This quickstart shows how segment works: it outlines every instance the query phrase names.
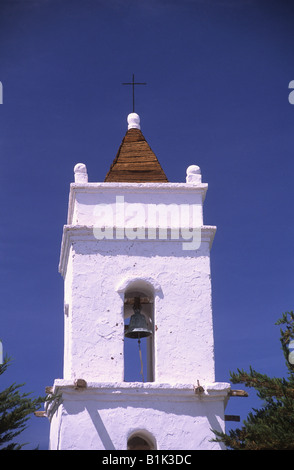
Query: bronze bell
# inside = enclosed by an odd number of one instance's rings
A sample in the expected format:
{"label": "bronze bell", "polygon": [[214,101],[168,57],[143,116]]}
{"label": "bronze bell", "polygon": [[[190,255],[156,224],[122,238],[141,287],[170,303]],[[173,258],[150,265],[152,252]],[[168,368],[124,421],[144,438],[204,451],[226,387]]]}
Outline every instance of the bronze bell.
{"label": "bronze bell", "polygon": [[130,338],[138,339],[150,336],[152,333],[151,329],[148,327],[146,319],[144,315],[140,313],[141,306],[140,305],[140,299],[135,298],[135,303],[133,308],[135,313],[131,316],[129,325],[127,327],[125,333],[125,337]]}

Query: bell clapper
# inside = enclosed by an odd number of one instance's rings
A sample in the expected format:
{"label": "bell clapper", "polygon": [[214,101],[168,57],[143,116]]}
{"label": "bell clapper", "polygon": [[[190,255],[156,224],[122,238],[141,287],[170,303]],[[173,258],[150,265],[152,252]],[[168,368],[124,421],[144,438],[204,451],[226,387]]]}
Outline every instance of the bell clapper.
{"label": "bell clapper", "polygon": [[140,373],[142,377],[142,382],[144,383],[143,365],[142,355],[141,348],[141,341],[139,336],[138,339],[139,355],[141,364],[141,368]]}

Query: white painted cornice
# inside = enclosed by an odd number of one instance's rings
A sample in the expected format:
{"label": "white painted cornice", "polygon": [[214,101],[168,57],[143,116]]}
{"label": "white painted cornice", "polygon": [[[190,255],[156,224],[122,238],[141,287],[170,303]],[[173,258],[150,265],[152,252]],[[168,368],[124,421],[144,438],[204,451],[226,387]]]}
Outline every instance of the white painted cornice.
{"label": "white painted cornice", "polygon": [[[94,226],[66,225],[64,225],[61,246],[61,250],[59,264],[59,271],[63,277],[65,276],[69,252],[71,244],[75,241],[92,241],[98,243],[105,241],[103,240],[98,240],[94,234]],[[209,248],[211,248],[216,231],[216,226],[201,226],[201,242],[209,243]],[[148,240],[147,236],[144,240],[139,239],[133,240],[139,243],[150,242],[156,243],[156,241],[177,242],[182,242],[185,240],[181,237],[174,239],[170,238],[169,234],[167,240],[157,239]],[[119,240],[119,242],[128,241],[130,240],[125,236],[125,238]],[[117,241],[115,237],[112,239],[107,239],[108,242]],[[187,255],[188,252],[183,252],[183,255]],[[168,234],[169,232],[170,228],[168,228]]]}
{"label": "white painted cornice", "polygon": [[[131,397],[131,401],[142,400],[154,399],[154,398],[172,401],[176,401],[185,399],[185,401],[208,401],[223,400],[228,398],[231,388],[230,383],[223,382],[201,383],[202,392],[197,394],[197,388],[194,383],[186,384],[176,383],[136,382],[87,382],[85,387],[81,388],[77,387],[75,381],[60,379],[55,379],[52,389],[52,394],[60,398],[65,393],[71,396],[73,400],[84,399],[84,394],[98,400],[107,397],[107,400],[112,402],[125,401],[127,397]],[[48,415],[50,414],[50,410],[55,408],[53,403],[49,401],[45,407]]]}

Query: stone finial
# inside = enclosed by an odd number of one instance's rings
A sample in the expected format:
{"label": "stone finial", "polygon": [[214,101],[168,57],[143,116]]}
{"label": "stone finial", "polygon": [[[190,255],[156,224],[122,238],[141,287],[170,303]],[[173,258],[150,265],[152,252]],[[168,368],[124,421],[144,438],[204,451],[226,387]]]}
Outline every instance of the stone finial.
{"label": "stone finial", "polygon": [[88,181],[88,177],[86,165],[82,163],[77,163],[74,168],[74,171],[75,183],[87,183]]}
{"label": "stone finial", "polygon": [[134,128],[139,129],[140,129],[140,118],[138,114],[136,113],[130,113],[127,118],[128,125],[128,129]]}
{"label": "stone finial", "polygon": [[191,165],[187,168],[186,173],[186,182],[189,183],[200,183],[202,182],[201,173],[200,167],[196,165]]}

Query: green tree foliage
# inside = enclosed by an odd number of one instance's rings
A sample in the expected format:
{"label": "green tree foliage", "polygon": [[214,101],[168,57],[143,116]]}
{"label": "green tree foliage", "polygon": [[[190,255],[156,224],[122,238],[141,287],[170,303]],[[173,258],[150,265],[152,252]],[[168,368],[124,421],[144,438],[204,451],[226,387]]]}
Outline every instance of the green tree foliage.
{"label": "green tree foliage", "polygon": [[[29,418],[32,413],[40,409],[41,405],[45,400],[45,398],[30,399],[30,393],[21,393],[20,389],[24,384],[19,385],[13,384],[1,392],[0,393],[0,450],[19,450],[26,444],[19,444],[14,441],[17,436],[26,429]],[[10,362],[9,358],[5,358],[4,363],[0,365],[0,375],[2,375],[6,370]]]}
{"label": "green tree foliage", "polygon": [[249,373],[238,369],[236,373],[231,373],[231,382],[234,384],[243,384],[256,390],[258,397],[263,401],[261,409],[254,409],[249,414],[242,427],[235,430],[230,430],[229,434],[214,431],[216,438],[212,441],[219,442],[223,442],[228,449],[239,450],[294,450],[294,365],[289,360],[289,342],[294,339],[294,313],[291,311],[283,314],[282,318],[275,323],[281,326],[280,333],[280,339],[286,363],[287,371],[287,378],[271,378],[250,368]]}

